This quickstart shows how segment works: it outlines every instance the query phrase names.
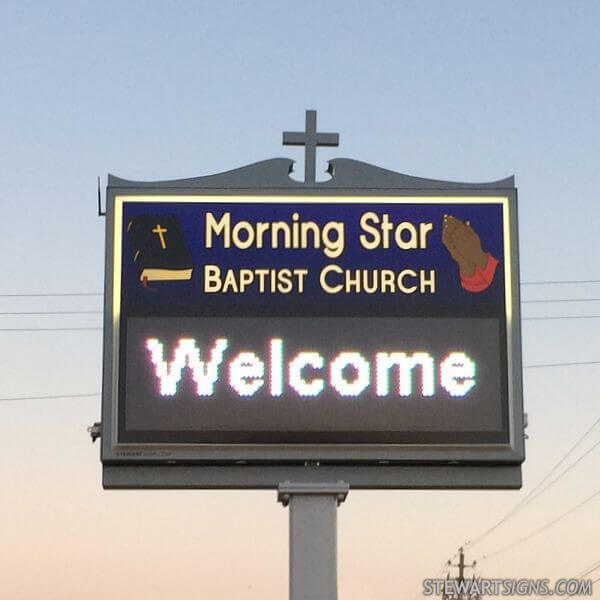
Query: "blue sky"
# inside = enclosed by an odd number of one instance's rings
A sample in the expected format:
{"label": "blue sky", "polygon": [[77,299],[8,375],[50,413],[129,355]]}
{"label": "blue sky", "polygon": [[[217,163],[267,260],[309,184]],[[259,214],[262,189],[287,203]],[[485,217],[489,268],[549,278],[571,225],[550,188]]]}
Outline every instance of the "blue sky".
{"label": "blue sky", "polygon": [[[0,273],[3,293],[102,292],[105,222],[96,216],[96,177],[112,173],[129,179],[150,180],[207,175],[275,156],[293,157],[302,175],[302,149],[281,146],[281,131],[302,128],[305,108],[317,108],[319,130],[340,132],[340,147],[319,150],[317,169],[323,173],[328,157],[351,157],[411,175],[458,181],[489,181],[515,174],[518,189],[522,280],[600,280],[597,261],[600,115],[599,4],[594,2],[271,2],[6,2],[0,6],[0,200]],[[180,598],[209,594],[238,598],[273,598],[285,595],[287,572],[287,518],[271,493],[103,493],[97,450],[86,437],[84,428],[99,417],[99,398],[1,403],[0,430],[2,496],[0,560],[7,566],[3,583],[10,598],[101,598],[121,584],[123,598],[164,598],[175,588]],[[525,399],[531,422],[523,492],[403,492],[351,494],[340,512],[340,598],[411,597],[459,543],[494,523],[537,482],[598,416],[596,365],[525,372]],[[0,332],[1,397],[99,391],[102,336],[96,331],[73,332]],[[486,567],[486,575],[568,577],[598,558],[592,521],[597,504]],[[523,338],[525,364],[599,360],[598,320],[525,322]],[[593,453],[521,518],[499,530],[480,552],[491,551],[573,506],[598,486],[598,455]],[[99,297],[44,299],[0,298],[2,310],[101,309]],[[100,315],[53,317],[2,316],[2,327],[100,326]],[[522,287],[524,299],[600,297],[600,284]],[[524,315],[600,315],[598,303],[526,305]]]}

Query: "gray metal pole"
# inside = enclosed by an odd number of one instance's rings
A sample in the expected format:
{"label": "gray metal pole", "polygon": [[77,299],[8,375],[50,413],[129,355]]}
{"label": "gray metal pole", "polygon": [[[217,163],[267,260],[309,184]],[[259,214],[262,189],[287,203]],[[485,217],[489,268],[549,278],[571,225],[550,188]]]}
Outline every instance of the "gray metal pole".
{"label": "gray metal pole", "polygon": [[324,483],[299,483],[285,482],[279,485],[278,500],[285,506],[290,505],[290,573],[289,578],[290,600],[337,600],[337,506],[345,500],[350,486],[346,482]]}

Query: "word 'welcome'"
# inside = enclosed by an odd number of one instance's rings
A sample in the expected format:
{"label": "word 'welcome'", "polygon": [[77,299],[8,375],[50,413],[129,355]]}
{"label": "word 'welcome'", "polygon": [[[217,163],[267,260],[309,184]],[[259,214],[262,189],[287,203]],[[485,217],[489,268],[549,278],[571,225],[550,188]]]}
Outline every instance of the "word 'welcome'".
{"label": "word 'welcome'", "polygon": [[[328,364],[320,352],[311,350],[297,352],[286,362],[284,355],[284,340],[280,338],[269,339],[269,356],[267,362],[251,351],[239,352],[223,365],[229,345],[228,337],[214,339],[204,359],[195,338],[180,338],[174,346],[171,361],[165,360],[165,348],[158,338],[148,338],[145,343],[157,379],[160,396],[176,395],[178,385],[187,371],[191,377],[198,396],[206,397],[214,394],[216,385],[223,380],[241,397],[250,398],[265,387],[273,398],[283,396],[286,387],[302,397],[316,397],[329,387],[342,397],[357,397],[372,385],[377,396],[386,397],[393,395],[404,397],[415,395],[430,397],[434,395],[437,382],[451,397],[464,397],[476,384],[476,363],[463,351],[451,351],[439,361],[437,379],[435,360],[428,352],[377,351],[371,361],[357,351],[351,350],[338,352]],[[413,392],[413,380],[417,378],[416,371],[420,374],[420,385],[417,392]]]}

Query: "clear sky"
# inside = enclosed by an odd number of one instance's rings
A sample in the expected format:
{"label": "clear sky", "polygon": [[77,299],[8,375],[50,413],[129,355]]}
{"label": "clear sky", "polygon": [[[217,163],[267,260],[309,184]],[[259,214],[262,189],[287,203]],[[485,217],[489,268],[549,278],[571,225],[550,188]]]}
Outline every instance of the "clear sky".
{"label": "clear sky", "polygon": [[[305,108],[317,108],[320,130],[340,132],[340,147],[318,151],[318,171],[324,172],[328,157],[351,157],[407,174],[456,181],[490,181],[514,174],[519,192],[521,271],[523,281],[600,280],[598,260],[600,131],[600,4],[592,1],[468,2],[423,1],[187,2],[41,2],[4,0],[0,6],[0,271],[2,294],[102,292],[105,221],[96,216],[96,177],[110,173],[134,180],[168,179],[210,174],[275,156],[292,157],[302,175],[302,149],[281,147],[281,131],[302,128]],[[217,598],[273,600],[287,595],[287,512],[275,502],[275,492],[103,492],[97,445],[90,444],[85,428],[100,417],[100,397],[0,401],[0,590],[10,600]],[[528,493],[600,415],[597,380],[600,365],[525,370],[525,400],[530,422],[523,490],[507,492],[352,492],[339,512],[339,588],[343,600],[414,598],[424,577],[433,577],[460,544],[486,530]],[[554,486],[466,554],[486,576],[569,578],[600,559],[599,496],[538,536],[494,557],[483,558],[574,507],[600,487],[600,452],[593,451]],[[98,393],[101,375],[101,331],[0,331],[0,397]],[[600,360],[600,319],[524,321],[523,342],[525,365]],[[0,297],[0,311],[100,310],[100,296],[42,298]],[[2,329],[101,326],[101,314],[54,316],[0,315]],[[600,298],[600,284],[523,285],[524,300]],[[524,316],[600,315],[600,301],[524,305]],[[600,439],[597,427],[576,452],[580,453]]]}

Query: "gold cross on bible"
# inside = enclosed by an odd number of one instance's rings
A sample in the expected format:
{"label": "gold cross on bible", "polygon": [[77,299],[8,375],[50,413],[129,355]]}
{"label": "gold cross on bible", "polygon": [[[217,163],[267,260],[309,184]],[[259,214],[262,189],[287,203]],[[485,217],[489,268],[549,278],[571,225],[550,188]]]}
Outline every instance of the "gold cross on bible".
{"label": "gold cross on bible", "polygon": [[161,247],[164,251],[167,248],[164,235],[168,230],[166,228],[160,227],[162,226],[158,223],[154,229],[152,229],[152,232],[158,234],[160,241]]}

